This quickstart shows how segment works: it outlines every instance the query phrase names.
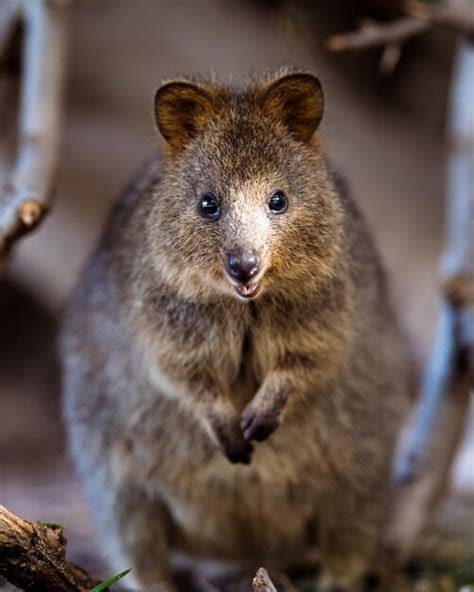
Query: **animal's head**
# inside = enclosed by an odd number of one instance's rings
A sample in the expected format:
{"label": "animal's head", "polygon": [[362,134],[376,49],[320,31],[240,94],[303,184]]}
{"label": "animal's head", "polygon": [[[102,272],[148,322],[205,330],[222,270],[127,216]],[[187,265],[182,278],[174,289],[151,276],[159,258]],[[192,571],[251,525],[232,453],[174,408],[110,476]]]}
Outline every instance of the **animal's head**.
{"label": "animal's head", "polygon": [[272,290],[286,290],[331,272],[331,266],[338,248],[341,223],[340,205],[332,188],[321,152],[318,129],[323,113],[323,92],[319,80],[308,73],[293,73],[251,84],[241,91],[211,83],[180,81],[167,83],[156,92],[155,113],[158,127],[166,142],[163,177],[153,201],[153,248],[161,263],[162,271],[183,290],[203,294],[228,294],[244,300],[252,299]]}

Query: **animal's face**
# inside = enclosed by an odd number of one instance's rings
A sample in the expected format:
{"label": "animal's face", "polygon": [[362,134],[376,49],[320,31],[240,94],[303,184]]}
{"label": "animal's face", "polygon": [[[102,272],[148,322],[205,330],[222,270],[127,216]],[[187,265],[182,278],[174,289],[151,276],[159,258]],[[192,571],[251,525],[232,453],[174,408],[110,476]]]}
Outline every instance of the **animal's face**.
{"label": "animal's face", "polygon": [[253,86],[240,95],[209,85],[196,86],[186,83],[170,83],[157,92],[156,111],[158,125],[169,144],[160,191],[155,200],[157,256],[165,262],[164,272],[179,285],[200,292],[231,294],[242,300],[255,298],[267,291],[294,287],[308,279],[314,280],[315,267],[325,274],[337,247],[337,235],[340,224],[339,206],[332,190],[314,133],[322,116],[322,93],[318,80],[306,74],[293,74],[275,81]]}

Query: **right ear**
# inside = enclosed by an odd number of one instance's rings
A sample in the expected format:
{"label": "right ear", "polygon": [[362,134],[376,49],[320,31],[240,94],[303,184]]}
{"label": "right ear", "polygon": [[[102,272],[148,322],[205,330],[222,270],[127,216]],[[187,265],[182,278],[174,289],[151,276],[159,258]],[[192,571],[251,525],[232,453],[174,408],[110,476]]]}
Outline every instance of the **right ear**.
{"label": "right ear", "polygon": [[165,140],[176,150],[182,149],[186,143],[200,131],[212,117],[217,109],[212,96],[204,89],[194,84],[185,82],[170,82],[159,88],[155,96],[155,116],[157,125]]}
{"label": "right ear", "polygon": [[322,118],[324,107],[324,98],[321,83],[316,77],[306,73],[292,73],[284,76],[271,83],[264,93],[262,101],[264,109],[286,126],[289,131],[298,139],[303,142],[309,142],[319,125]]}

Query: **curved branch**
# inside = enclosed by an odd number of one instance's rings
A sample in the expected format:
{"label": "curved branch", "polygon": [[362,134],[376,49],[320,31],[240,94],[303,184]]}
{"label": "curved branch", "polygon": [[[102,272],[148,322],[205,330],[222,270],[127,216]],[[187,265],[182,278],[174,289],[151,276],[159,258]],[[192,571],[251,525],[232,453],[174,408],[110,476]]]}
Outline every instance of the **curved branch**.
{"label": "curved branch", "polygon": [[402,561],[408,558],[424,525],[445,484],[464,429],[470,394],[474,388],[474,186],[472,181],[474,172],[474,44],[463,41],[459,48],[451,98],[450,135],[451,151],[448,164],[447,203],[447,218],[445,246],[441,264],[443,282],[437,330],[431,355],[424,374],[421,392],[411,425],[396,463],[396,477],[401,488],[399,507],[395,515],[393,540]]}
{"label": "curved branch", "polygon": [[7,255],[13,242],[21,236],[35,228],[49,210],[58,149],[60,121],[64,75],[64,61],[66,49],[66,19],[68,2],[57,0],[29,0],[23,4],[22,15],[25,26],[24,57],[24,68],[21,98],[19,141],[19,152],[15,166],[0,196],[0,262]]}

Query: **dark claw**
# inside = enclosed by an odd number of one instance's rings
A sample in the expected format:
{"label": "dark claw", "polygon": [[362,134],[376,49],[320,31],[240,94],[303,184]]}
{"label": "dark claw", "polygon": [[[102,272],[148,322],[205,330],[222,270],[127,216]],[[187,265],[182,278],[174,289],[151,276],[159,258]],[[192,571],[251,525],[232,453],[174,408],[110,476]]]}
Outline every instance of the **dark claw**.
{"label": "dark claw", "polygon": [[223,452],[230,462],[234,463],[238,463],[248,465],[251,461],[251,457],[253,450],[253,445],[249,442],[244,442],[243,447],[239,448],[229,446],[227,449],[223,449]]}
{"label": "dark claw", "polygon": [[241,423],[241,428],[244,433],[250,426],[255,417],[249,410],[245,410],[242,416]]}
{"label": "dark claw", "polygon": [[242,415],[241,426],[245,440],[263,441],[271,435],[276,428],[278,424],[277,418],[269,414],[256,415],[252,410],[245,410],[243,416]]}
{"label": "dark claw", "polygon": [[253,450],[252,444],[244,439],[238,423],[238,418],[234,421],[230,422],[216,416],[211,418],[211,424],[220,448],[229,461],[233,463],[249,464],[251,461],[251,457]]}

